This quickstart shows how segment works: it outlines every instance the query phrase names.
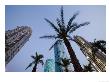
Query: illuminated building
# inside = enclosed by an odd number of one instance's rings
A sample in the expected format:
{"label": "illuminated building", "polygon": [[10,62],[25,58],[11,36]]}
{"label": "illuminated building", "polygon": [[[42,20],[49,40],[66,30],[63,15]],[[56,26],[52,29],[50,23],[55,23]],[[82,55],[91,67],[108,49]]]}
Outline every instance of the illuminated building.
{"label": "illuminated building", "polygon": [[91,43],[87,41],[83,38],[80,36],[74,36],[74,39],[76,43],[77,43],[80,48],[80,49],[87,58],[89,62],[90,61],[95,70],[99,72],[105,72],[106,70],[106,55],[100,50],[98,49],[96,52],[95,50]]}

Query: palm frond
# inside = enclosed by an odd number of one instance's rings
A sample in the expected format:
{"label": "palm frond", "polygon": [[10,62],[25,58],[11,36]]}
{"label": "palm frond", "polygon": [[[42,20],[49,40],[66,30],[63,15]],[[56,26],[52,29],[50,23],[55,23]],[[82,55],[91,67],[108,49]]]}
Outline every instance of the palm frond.
{"label": "palm frond", "polygon": [[32,66],[32,65],[34,62],[34,61],[28,65],[25,70]]}
{"label": "palm frond", "polygon": [[67,30],[67,32],[72,33],[74,31],[75,31],[78,26],[79,25],[75,22],[70,26],[71,28]]}
{"label": "palm frond", "polygon": [[31,58],[36,59],[36,57],[35,56],[31,56]]}
{"label": "palm frond", "polygon": [[74,26],[70,26],[66,28],[66,34],[68,34],[68,33],[73,27]]}
{"label": "palm frond", "polygon": [[105,46],[106,43],[107,42],[103,40],[100,40],[96,42],[100,44],[101,43],[103,43]]}
{"label": "palm frond", "polygon": [[37,58],[38,54],[36,51],[36,56]]}
{"label": "palm frond", "polygon": [[59,29],[49,20],[45,18],[45,19],[53,28],[57,33],[59,33]]}
{"label": "palm frond", "polygon": [[71,33],[77,29],[83,26],[90,24],[89,22],[85,22],[83,23],[82,23],[78,25],[77,23],[73,24],[73,28],[68,32]]}
{"label": "palm frond", "polygon": [[58,37],[54,35],[44,35],[46,36],[42,36],[39,38],[43,38],[52,39],[56,39]]}
{"label": "palm frond", "polygon": [[63,41],[61,40],[57,40],[49,49],[49,52],[58,42],[59,41]]}
{"label": "palm frond", "polygon": [[85,22],[83,23],[78,25],[78,27],[84,26],[90,24],[90,22]]}
{"label": "palm frond", "polygon": [[67,29],[70,27],[73,21],[77,16],[78,14],[79,16],[79,12],[76,12],[70,19],[67,25]]}
{"label": "palm frond", "polygon": [[63,6],[61,6],[61,22],[63,27],[65,25],[64,20],[64,15],[63,10]]}
{"label": "palm frond", "polygon": [[41,54],[38,55],[38,56],[40,59],[45,57]]}
{"label": "palm frond", "polygon": [[62,26],[61,22],[59,18],[57,18],[56,21],[59,27],[62,28]]}

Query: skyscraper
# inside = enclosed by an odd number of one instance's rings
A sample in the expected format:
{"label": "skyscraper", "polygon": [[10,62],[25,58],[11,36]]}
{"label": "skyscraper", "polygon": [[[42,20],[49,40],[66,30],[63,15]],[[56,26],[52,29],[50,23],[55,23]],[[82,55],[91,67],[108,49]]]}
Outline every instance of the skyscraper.
{"label": "skyscraper", "polygon": [[44,67],[44,72],[54,72],[55,70],[55,63],[53,59],[47,59],[45,64]]}
{"label": "skyscraper", "polygon": [[88,61],[90,61],[92,65],[96,71],[102,72],[106,71],[106,55],[100,50],[99,49],[95,52],[93,51],[94,49],[91,43],[87,41],[83,38],[80,36],[74,36],[74,39],[75,41],[79,46],[84,55],[87,57]]}
{"label": "skyscraper", "polygon": [[21,26],[19,27],[18,25],[16,29],[9,30],[5,32],[5,65],[9,63],[11,60],[12,58],[13,60],[13,58],[19,51],[29,39],[32,33],[32,31],[30,27],[26,26]]}
{"label": "skyscraper", "polygon": [[61,66],[56,62],[61,62],[61,58],[67,58],[67,56],[65,52],[64,45],[62,41],[58,41],[54,46],[54,50],[55,58],[55,72],[62,72],[63,70],[62,66]]}

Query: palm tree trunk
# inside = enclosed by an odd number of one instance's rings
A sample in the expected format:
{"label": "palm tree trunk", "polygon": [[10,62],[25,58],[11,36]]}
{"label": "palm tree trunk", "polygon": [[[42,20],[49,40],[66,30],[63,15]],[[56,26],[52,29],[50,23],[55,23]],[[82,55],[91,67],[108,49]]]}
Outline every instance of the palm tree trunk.
{"label": "palm tree trunk", "polygon": [[64,38],[63,39],[66,46],[71,59],[72,65],[73,63],[74,71],[77,72],[82,72],[83,69],[82,68],[79,62],[79,61],[76,56],[74,51],[73,50],[70,43],[66,37]]}
{"label": "palm tree trunk", "polygon": [[65,67],[65,72],[69,72],[67,67]]}
{"label": "palm tree trunk", "polygon": [[32,72],[36,72],[37,63],[36,62],[33,68]]}

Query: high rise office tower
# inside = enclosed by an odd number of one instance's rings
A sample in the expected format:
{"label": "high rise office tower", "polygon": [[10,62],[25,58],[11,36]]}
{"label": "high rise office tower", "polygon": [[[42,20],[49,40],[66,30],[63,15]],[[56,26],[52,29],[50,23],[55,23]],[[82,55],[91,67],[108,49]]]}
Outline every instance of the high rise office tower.
{"label": "high rise office tower", "polygon": [[79,46],[84,55],[87,57],[88,61],[90,61],[95,70],[99,72],[105,72],[106,70],[106,56],[102,51],[98,49],[97,51],[94,51],[94,49],[91,43],[87,41],[83,38],[80,36],[74,36],[74,39],[75,41]]}
{"label": "high rise office tower", "polygon": [[54,51],[55,57],[55,72],[62,72],[63,70],[62,66],[61,66],[57,63],[56,62],[61,62],[61,58],[67,58],[66,51],[65,53],[64,45],[62,41],[58,41],[54,46]]}
{"label": "high rise office tower", "polygon": [[47,59],[45,64],[44,67],[44,72],[55,72],[55,63],[53,59]]}
{"label": "high rise office tower", "polygon": [[5,65],[9,63],[11,60],[12,58],[13,60],[13,58],[19,51],[29,39],[32,33],[32,31],[30,27],[26,26],[21,26],[19,27],[18,25],[16,29],[9,30],[5,32]]}

